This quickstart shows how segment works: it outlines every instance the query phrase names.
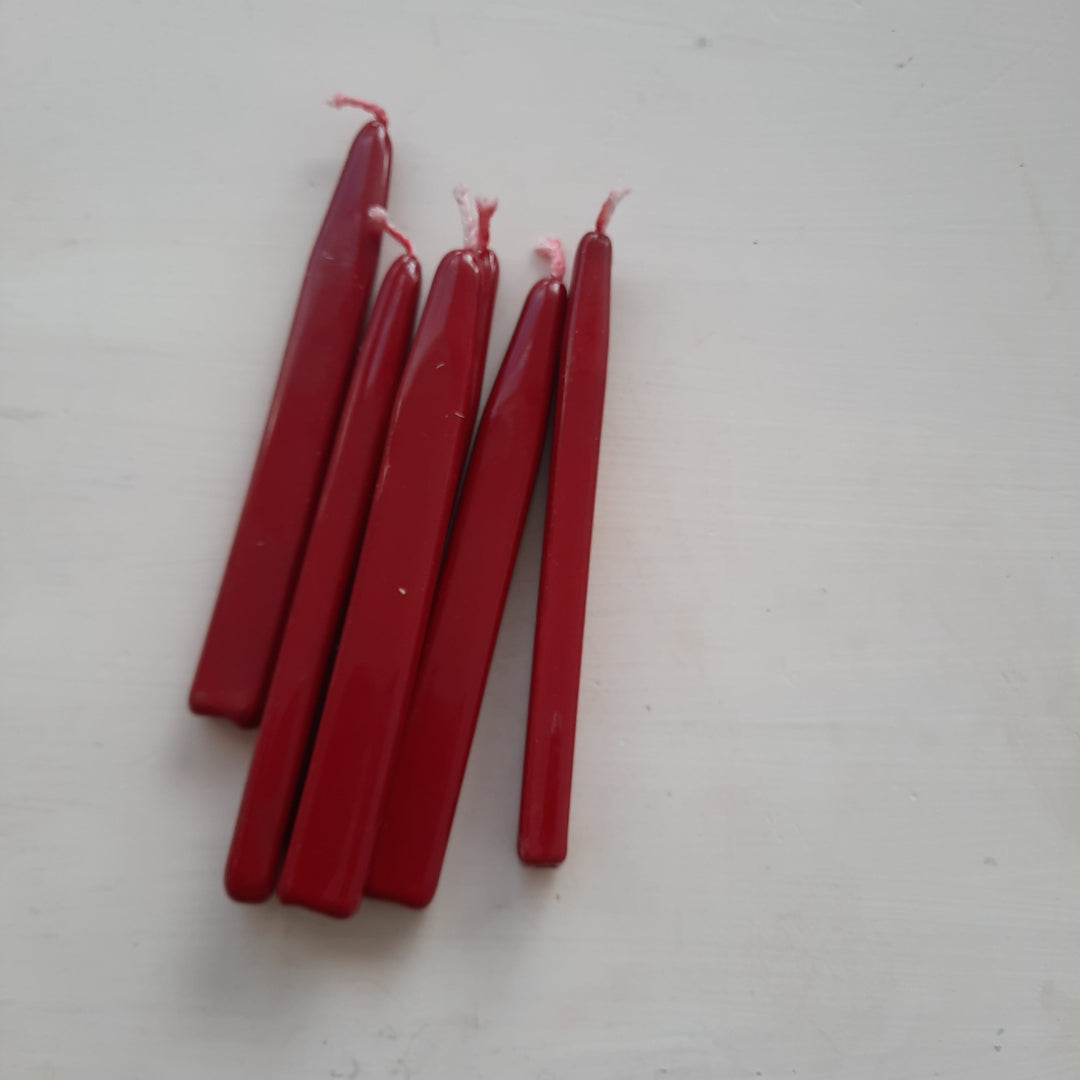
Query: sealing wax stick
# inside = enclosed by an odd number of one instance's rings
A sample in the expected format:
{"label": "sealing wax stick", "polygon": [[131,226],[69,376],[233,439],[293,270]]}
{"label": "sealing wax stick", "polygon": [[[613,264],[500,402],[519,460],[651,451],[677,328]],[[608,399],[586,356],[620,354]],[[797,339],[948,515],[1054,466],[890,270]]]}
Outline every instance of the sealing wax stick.
{"label": "sealing wax stick", "polygon": [[375,116],[355,137],[307,266],[266,427],[189,696],[190,708],[197,713],[223,717],[245,727],[256,725],[269,681],[338,420],[379,255],[381,230],[368,224],[368,209],[386,203],[391,167],[391,149],[385,113],[380,107],[337,95],[331,105],[357,105]]}
{"label": "sealing wax stick", "polygon": [[543,249],[551,260],[551,275],[535,284],[529,292],[477,430],[426,637],[415,688],[383,809],[373,860],[365,891],[370,895],[421,907],[430,902],[437,886],[530,499],[538,471],[550,407],[566,300],[562,251],[558,241],[547,240]]}
{"label": "sealing wax stick", "polygon": [[471,247],[446,254],[435,274],[397,395],[344,626],[307,775],[278,888],[280,899],[343,918],[359,905],[369,866],[381,804],[415,674],[445,541],[452,504],[475,414],[471,404],[478,350],[481,274],[476,252]]}
{"label": "sealing wax stick", "polygon": [[304,760],[310,748],[318,706],[347,599],[395,393],[406,356],[418,300],[421,272],[410,242],[389,223],[383,208],[373,208],[370,217],[405,244],[406,252],[390,266],[377,295],[356,362],[264,709],[225,871],[226,890],[235,901],[260,902],[272,895],[285,849],[287,831],[299,791]]}
{"label": "sealing wax stick", "polygon": [[526,863],[543,866],[559,865],[566,856],[574,744],[591,539],[607,364],[612,247],[605,230],[616,204],[627,192],[615,191],[603,204],[594,231],[584,235],[576,251],[557,386],[548,498],[543,545],[518,836],[518,856]]}

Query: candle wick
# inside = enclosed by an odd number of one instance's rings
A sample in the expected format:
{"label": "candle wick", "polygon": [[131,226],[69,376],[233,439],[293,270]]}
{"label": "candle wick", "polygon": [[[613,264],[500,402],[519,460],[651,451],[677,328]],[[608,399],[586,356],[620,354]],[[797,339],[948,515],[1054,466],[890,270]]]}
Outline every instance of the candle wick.
{"label": "candle wick", "polygon": [[490,225],[491,219],[498,206],[498,200],[494,198],[477,198],[476,202],[477,222],[477,249],[482,251],[488,249],[490,237]]}
{"label": "candle wick", "polygon": [[382,126],[388,127],[388,117],[386,112],[382,107],[375,103],[348,96],[338,92],[328,100],[327,104],[334,108],[339,109],[346,107],[352,107],[361,109],[367,112]]}
{"label": "candle wick", "polygon": [[368,216],[371,221],[379,226],[381,230],[399,242],[404,248],[407,256],[415,258],[415,249],[409,237],[389,220],[386,207],[373,206],[368,209]]}
{"label": "candle wick", "polygon": [[458,184],[453,190],[454,197],[458,204],[462,220],[466,248],[479,252],[486,250],[489,246],[490,234],[490,221],[498,206],[498,200],[494,198],[478,198],[474,200],[473,196],[463,184]]}
{"label": "candle wick", "polygon": [[454,197],[457,202],[461,216],[466,248],[474,249],[478,246],[479,226],[479,219],[476,205],[471,194],[463,184],[458,184],[453,190]]}
{"label": "candle wick", "polygon": [[556,281],[561,282],[565,275],[565,256],[561,242],[557,236],[546,236],[539,239],[536,244],[534,250],[549,261],[549,276]]}
{"label": "candle wick", "polygon": [[604,202],[597,217],[595,231],[601,235],[605,234],[608,225],[618,203],[630,193],[630,188],[612,189]]}

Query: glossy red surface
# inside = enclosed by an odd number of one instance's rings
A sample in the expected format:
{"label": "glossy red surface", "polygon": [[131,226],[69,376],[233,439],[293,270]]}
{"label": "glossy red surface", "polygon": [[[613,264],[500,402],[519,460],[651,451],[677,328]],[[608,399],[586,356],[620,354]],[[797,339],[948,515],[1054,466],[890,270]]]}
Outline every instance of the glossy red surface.
{"label": "glossy red surface", "polygon": [[476,363],[481,274],[474,252],[460,250],[447,255],[436,272],[397,396],[342,635],[305,784],[278,888],[280,899],[338,916],[350,915],[360,901],[371,858],[379,812],[414,678],[441,560],[451,508],[472,426],[471,393]]}
{"label": "glossy red surface", "polygon": [[368,123],[356,136],[308,263],[271,408],[189,697],[193,712],[227,718],[243,726],[255,726],[268,685],[339,416],[378,259],[382,232],[366,220],[369,207],[386,204],[392,153],[387,130],[379,123]]}
{"label": "glossy red surface", "polygon": [[258,902],[267,899],[274,889],[296,800],[334,645],[344,612],[395,394],[408,349],[420,288],[420,265],[414,257],[402,256],[391,265],[377,295],[358,355],[263,712],[261,724],[241,803],[225,872],[226,890],[237,901]]}
{"label": "glossy red surface", "polygon": [[566,298],[563,284],[549,279],[532,286],[479,424],[440,579],[412,699],[382,813],[373,859],[365,892],[418,907],[430,902],[438,882],[516,556],[540,459],[550,408]]}
{"label": "glossy red surface", "polygon": [[607,236],[594,232],[583,236],[576,253],[557,389],[548,500],[543,547],[519,825],[518,852],[524,863],[556,866],[566,855],[574,743],[590,551],[607,364],[612,247]]}

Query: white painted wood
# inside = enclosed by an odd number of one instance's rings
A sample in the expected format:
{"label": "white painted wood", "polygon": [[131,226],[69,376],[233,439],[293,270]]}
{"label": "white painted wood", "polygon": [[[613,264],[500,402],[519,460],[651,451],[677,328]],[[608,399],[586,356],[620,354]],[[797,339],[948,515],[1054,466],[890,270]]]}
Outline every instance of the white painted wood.
{"label": "white painted wood", "polygon": [[[1080,295],[1079,10],[1072,0],[768,0],[761,2],[388,3],[57,0],[0,6],[0,908],[0,1078],[40,1080],[351,1077],[891,1080],[1062,1080],[1080,1075]],[[489,379],[537,266],[526,251],[541,231],[576,242],[611,184],[635,188],[615,218],[615,322],[586,652],[570,862],[556,873],[524,871],[513,852],[540,522],[534,508],[440,890],[425,915],[371,903],[348,925],[282,909],[231,906],[219,881],[250,736],[186,715],[185,694],[260,430],[304,260],[356,119],[320,106],[335,88],[378,98],[391,112],[396,155],[391,212],[414,235],[428,270],[459,233],[450,187],[459,179],[502,198],[493,229],[503,268]]]}

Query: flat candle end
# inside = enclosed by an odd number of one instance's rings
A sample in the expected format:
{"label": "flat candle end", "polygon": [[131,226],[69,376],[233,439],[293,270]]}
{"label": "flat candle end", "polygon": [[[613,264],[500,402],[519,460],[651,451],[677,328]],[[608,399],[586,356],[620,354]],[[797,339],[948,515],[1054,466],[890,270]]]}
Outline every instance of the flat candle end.
{"label": "flat candle end", "polygon": [[260,713],[259,704],[238,691],[214,690],[195,685],[189,690],[189,710],[196,715],[226,719],[243,728],[253,728],[259,725]]}
{"label": "flat candle end", "polygon": [[275,881],[272,873],[266,874],[235,862],[230,858],[226,868],[224,884],[227,895],[235,902],[253,904],[266,902],[273,896]]}
{"label": "flat candle end", "polygon": [[556,868],[564,862],[566,857],[566,844],[565,840],[560,844],[553,840],[519,837],[518,846],[518,853],[520,861],[524,864],[538,868]]}
{"label": "flat candle end", "polygon": [[333,891],[307,880],[293,872],[287,861],[277,888],[277,898],[283,905],[303,907],[339,919],[346,919],[354,915],[360,904],[359,897],[355,902],[338,891]]}

